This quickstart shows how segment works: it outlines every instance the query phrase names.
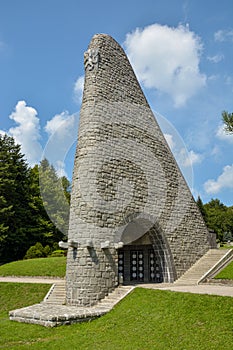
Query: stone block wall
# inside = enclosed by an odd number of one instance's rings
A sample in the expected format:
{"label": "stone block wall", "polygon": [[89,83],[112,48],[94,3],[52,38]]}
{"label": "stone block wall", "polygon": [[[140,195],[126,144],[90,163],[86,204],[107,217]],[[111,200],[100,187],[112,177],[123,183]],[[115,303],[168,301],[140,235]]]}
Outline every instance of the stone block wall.
{"label": "stone block wall", "polygon": [[88,306],[94,305],[108,294],[113,291],[118,284],[118,267],[117,263],[118,257],[117,252],[115,248],[101,249],[98,246],[89,248],[85,247],[80,247],[76,249],[69,249],[68,254],[68,261],[72,264],[72,268],[69,268],[67,272],[67,280],[71,282],[72,280],[72,286],[67,289],[67,296],[66,294],[67,303],[71,305]]}
{"label": "stone block wall", "polygon": [[70,241],[77,242],[78,248],[70,247],[68,252],[67,267],[67,304],[91,305],[111,291],[118,284],[117,259],[117,249],[119,242],[127,244],[138,239],[151,229],[155,232],[154,237],[156,238],[158,227],[160,236],[166,244],[172,267],[172,276],[179,277],[198,259],[209,249],[208,232],[196,204],[149,106],[124,51],[114,39],[107,35],[100,34],[93,36],[85,57],[85,81],[74,170],[73,174],[69,232],[68,237]]}

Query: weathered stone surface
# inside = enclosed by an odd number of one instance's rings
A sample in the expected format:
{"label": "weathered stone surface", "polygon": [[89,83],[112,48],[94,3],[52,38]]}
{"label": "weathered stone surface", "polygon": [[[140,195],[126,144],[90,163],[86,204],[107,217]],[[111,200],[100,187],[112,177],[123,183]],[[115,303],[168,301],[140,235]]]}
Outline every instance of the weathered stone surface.
{"label": "weathered stone surface", "polygon": [[115,305],[132,291],[134,287],[124,287],[118,287],[113,293],[108,296],[103,300],[96,305],[91,307],[80,307],[63,305],[56,303],[52,304],[47,302],[44,302],[30,306],[10,311],[9,314],[10,320],[20,322],[33,324],[37,324],[48,327],[53,327],[63,325],[89,321],[99,317],[105,314],[111,310]]}
{"label": "weathered stone surface", "polygon": [[[108,35],[101,34],[93,36],[85,60],[86,72],[77,146],[73,176],[69,231],[69,240],[79,242],[78,247],[69,247],[67,262],[67,304],[72,305],[92,305],[109,293],[118,285],[118,242],[129,245],[147,235],[159,258],[164,282],[171,282],[181,275],[210,248],[208,240],[208,233],[197,206],[157,123],[137,80],[130,64],[122,48]],[[87,241],[92,242],[92,246],[87,247]]]}

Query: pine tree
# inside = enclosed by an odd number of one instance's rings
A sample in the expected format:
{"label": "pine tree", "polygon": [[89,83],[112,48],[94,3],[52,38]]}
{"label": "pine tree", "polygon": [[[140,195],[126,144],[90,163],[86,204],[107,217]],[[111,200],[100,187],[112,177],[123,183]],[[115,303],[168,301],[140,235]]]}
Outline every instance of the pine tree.
{"label": "pine tree", "polygon": [[205,208],[201,199],[199,195],[198,198],[196,202],[199,209],[205,222],[206,224],[207,222],[207,216]]}
{"label": "pine tree", "polygon": [[51,247],[58,242],[65,239],[68,229],[69,207],[70,194],[69,191],[70,183],[66,177],[59,178],[54,168],[46,159],[31,169],[27,166],[24,156],[21,152],[20,145],[16,145],[13,138],[6,135],[0,135],[0,264],[6,262],[23,258],[29,247],[34,245],[38,242]]}
{"label": "pine tree", "polygon": [[44,207],[42,199],[40,192],[39,179],[39,166],[35,165],[30,171],[30,204],[32,221],[31,236],[30,234],[31,240],[31,246],[38,242],[43,243],[41,244],[45,245],[49,244],[51,247],[53,243],[54,230],[56,232],[56,228],[50,219]]}
{"label": "pine tree", "polygon": [[58,177],[54,168],[52,165],[50,165],[47,159],[43,159],[39,167],[40,191],[44,207],[49,217],[57,229],[53,233],[53,241],[57,242],[66,238],[68,230],[69,212],[69,191],[68,191],[70,184],[68,180],[64,177],[60,178]]}
{"label": "pine tree", "polygon": [[31,224],[30,223],[30,207],[29,205],[30,197],[29,184],[30,186],[29,169],[20,150],[20,146],[15,144],[14,139],[6,135],[0,135],[0,262],[5,262],[22,258],[30,243],[28,237]]}
{"label": "pine tree", "polygon": [[233,113],[229,113],[225,111],[223,111],[222,114],[222,119],[225,126],[225,132],[228,133],[233,133]]}

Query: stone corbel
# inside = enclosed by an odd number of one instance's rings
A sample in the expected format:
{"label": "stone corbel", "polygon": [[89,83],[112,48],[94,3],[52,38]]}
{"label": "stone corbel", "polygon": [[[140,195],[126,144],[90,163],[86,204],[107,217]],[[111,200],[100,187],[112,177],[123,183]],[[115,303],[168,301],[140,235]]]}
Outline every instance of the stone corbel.
{"label": "stone corbel", "polygon": [[68,249],[68,242],[59,241],[58,245],[59,245],[60,248],[64,249]]}
{"label": "stone corbel", "polygon": [[102,242],[101,245],[101,249],[109,249],[110,247],[110,241],[104,241],[106,242]]}
{"label": "stone corbel", "polygon": [[78,248],[79,243],[76,241],[72,240],[68,240],[68,246],[73,248],[76,249]]}
{"label": "stone corbel", "polygon": [[93,248],[93,242],[91,240],[87,240],[86,243],[86,247],[89,248]]}
{"label": "stone corbel", "polygon": [[123,242],[117,242],[119,243],[115,243],[114,247],[116,248],[114,249],[119,249],[123,248],[124,244]]}

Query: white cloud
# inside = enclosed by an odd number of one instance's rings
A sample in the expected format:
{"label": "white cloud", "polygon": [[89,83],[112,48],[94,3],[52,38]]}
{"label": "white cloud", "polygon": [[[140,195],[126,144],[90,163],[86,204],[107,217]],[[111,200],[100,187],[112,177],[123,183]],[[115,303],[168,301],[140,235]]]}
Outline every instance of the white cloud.
{"label": "white cloud", "polygon": [[205,191],[209,194],[215,194],[220,192],[223,188],[233,189],[233,163],[232,165],[228,165],[223,168],[223,171],[221,175],[216,179],[218,180],[210,179],[204,183],[204,187]]}
{"label": "white cloud", "polygon": [[232,77],[230,76],[225,75],[224,77],[226,85],[232,85],[233,81]]}
{"label": "white cloud", "polygon": [[233,135],[231,134],[226,133],[224,129],[224,125],[222,124],[220,125],[219,126],[216,132],[217,139],[218,138],[223,141],[226,141],[230,143],[233,143]]}
{"label": "white cloud", "polygon": [[70,114],[66,111],[65,111],[60,114],[55,115],[51,120],[47,121],[45,128],[45,130],[48,134],[50,136],[59,130],[59,136],[61,137],[62,135],[67,136],[67,131],[71,131],[69,130],[73,127],[74,121],[74,114],[72,115],[68,115]]}
{"label": "white cloud", "polygon": [[84,85],[84,76],[80,76],[76,81],[74,85],[74,99],[77,103],[81,103],[82,102],[82,98]]}
{"label": "white cloud", "polygon": [[233,30],[218,30],[218,31],[214,33],[214,37],[215,41],[223,42],[228,41],[229,41],[233,42]]}
{"label": "white cloud", "polygon": [[187,167],[192,166],[195,164],[199,163],[202,161],[202,157],[201,155],[197,153],[192,150],[188,151],[184,148],[182,148],[177,155],[178,164],[179,162],[183,167]]}
{"label": "white cloud", "polygon": [[188,152],[188,157],[184,158],[184,166],[187,166],[196,164],[201,162],[203,158],[202,155],[201,155],[197,153],[192,150]]}
{"label": "white cloud", "polygon": [[224,55],[222,54],[216,54],[218,55],[211,56],[207,56],[207,58],[210,62],[217,63],[218,63],[224,59]]}
{"label": "white cloud", "polygon": [[65,169],[65,159],[69,151],[72,147],[77,138],[77,133],[78,125],[77,127],[78,117],[76,113],[71,115],[66,111],[56,115],[46,123],[45,130],[49,137],[48,141],[43,153],[43,158],[47,158],[54,166],[60,176],[67,176]]}
{"label": "white cloud", "polygon": [[188,26],[184,26],[180,25],[176,28],[174,28],[157,24],[153,24],[142,29],[138,28],[133,32],[127,34],[125,43],[126,51],[140,81],[148,88],[153,88],[162,92],[169,94],[172,98],[176,107],[185,105],[186,101],[190,98],[201,88],[206,85],[206,76],[200,73],[199,68],[200,57],[202,50],[202,46],[200,38],[194,33],[190,31]]}
{"label": "white cloud", "polygon": [[60,160],[57,160],[54,166],[56,170],[57,174],[60,177],[64,177],[62,176],[68,177],[68,176],[65,170],[65,162]]}
{"label": "white cloud", "polygon": [[222,152],[221,154],[221,150],[219,146],[217,145],[216,144],[212,150],[211,155],[215,156],[213,157],[217,157],[221,156]]}
{"label": "white cloud", "polygon": [[40,130],[39,119],[37,116],[37,112],[34,108],[27,106],[25,101],[19,101],[16,106],[14,112],[8,117],[16,122],[15,123],[19,125],[18,126],[10,128],[8,132],[10,136],[14,137],[16,143],[20,144],[22,153],[25,154],[26,158],[28,162],[31,166],[35,165],[40,159],[42,151],[42,148],[39,141],[40,137]]}
{"label": "white cloud", "polygon": [[164,136],[171,150],[173,150],[175,147],[175,143],[173,139],[173,135],[165,133]]}
{"label": "white cloud", "polygon": [[173,138],[173,135],[169,134],[164,134],[164,135],[169,146],[173,153],[175,158],[176,158],[177,162],[181,168],[185,168],[192,167],[193,165],[201,162],[203,157],[199,154],[195,152],[192,150],[188,151],[185,147],[179,147],[175,142]]}
{"label": "white cloud", "polygon": [[18,124],[18,126],[10,128],[7,132],[0,130],[0,135],[8,134],[14,138],[17,144],[21,144],[21,150],[30,166],[33,166],[39,163],[42,158],[47,158],[50,163],[53,164],[59,176],[67,176],[65,169],[65,159],[67,155],[77,138],[78,120],[78,115],[74,114],[70,115],[67,111],[61,113],[54,116],[51,120],[47,121],[46,125],[44,129],[48,135],[48,141],[43,151],[40,141],[41,137],[40,131],[40,122],[37,116],[37,112],[34,108],[27,106],[25,101],[19,101],[16,106],[14,112],[8,117]]}
{"label": "white cloud", "polygon": [[219,79],[219,75],[217,75],[211,74],[213,75],[209,75],[207,79],[209,80],[207,81],[217,81]]}

